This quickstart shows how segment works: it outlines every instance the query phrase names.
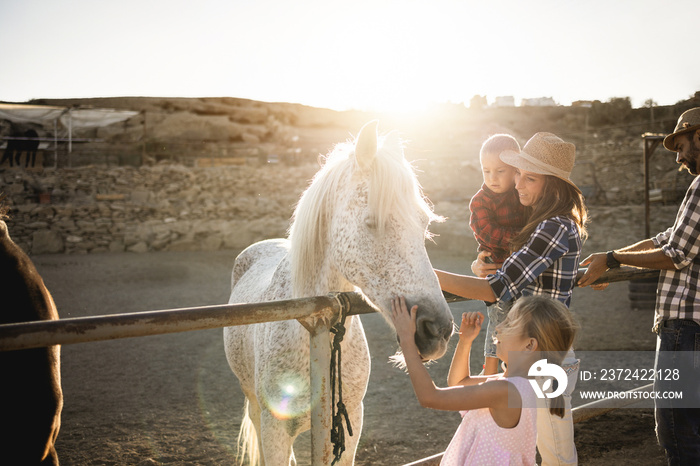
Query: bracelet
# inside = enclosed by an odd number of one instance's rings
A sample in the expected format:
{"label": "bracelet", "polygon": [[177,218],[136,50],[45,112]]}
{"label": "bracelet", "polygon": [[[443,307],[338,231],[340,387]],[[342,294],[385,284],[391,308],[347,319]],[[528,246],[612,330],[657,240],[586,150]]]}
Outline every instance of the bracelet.
{"label": "bracelet", "polygon": [[606,264],[609,270],[610,269],[616,268],[620,267],[621,263],[614,257],[614,250],[613,250],[606,252]]}

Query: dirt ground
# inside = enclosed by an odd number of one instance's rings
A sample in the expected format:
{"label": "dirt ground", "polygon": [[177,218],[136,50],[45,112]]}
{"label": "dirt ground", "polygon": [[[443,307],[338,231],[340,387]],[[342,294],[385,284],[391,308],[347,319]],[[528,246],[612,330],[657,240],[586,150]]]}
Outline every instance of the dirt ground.
{"label": "dirt ground", "polygon": [[[243,404],[241,391],[227,364],[222,345],[221,329],[72,345],[62,347],[62,369],[65,403],[57,450],[63,465],[235,464],[233,450]],[[55,299],[62,318],[219,304],[227,302],[231,268],[237,251],[130,254],[54,255],[32,257]],[[372,372],[366,397],[364,426],[356,459],[357,465],[400,465],[444,451],[460,420],[458,413],[433,411],[419,407],[406,374],[390,365],[387,358],[397,350],[394,334],[379,315],[364,315],[363,319],[372,355]],[[572,308],[578,315],[583,327],[576,350],[654,350],[655,338],[651,332],[652,312],[630,310],[626,283],[619,283],[602,292],[576,289]],[[581,465],[635,464],[640,465],[664,464],[663,455],[655,441],[652,409],[622,409],[576,425],[576,439]],[[431,259],[436,267],[457,271],[466,271],[467,258],[432,250]],[[444,384],[455,338],[446,356],[428,368],[438,384]],[[296,447],[298,464],[309,464],[309,435],[300,438]],[[451,304],[456,319],[467,309],[482,310],[483,304],[475,301]],[[478,356],[473,362],[474,370],[483,363]],[[484,343],[481,335],[476,348]]]}

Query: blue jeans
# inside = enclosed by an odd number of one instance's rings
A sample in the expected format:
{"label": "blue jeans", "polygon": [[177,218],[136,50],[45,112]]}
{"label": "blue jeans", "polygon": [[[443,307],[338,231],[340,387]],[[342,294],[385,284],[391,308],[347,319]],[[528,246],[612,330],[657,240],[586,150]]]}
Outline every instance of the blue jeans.
{"label": "blue jeans", "polygon": [[[656,434],[660,446],[664,448],[669,465],[700,465],[700,325],[691,320],[674,319],[665,321],[659,324],[655,365],[656,376],[653,389],[657,392],[674,391],[683,391],[683,399],[655,399]],[[666,376],[673,373],[678,368],[679,380]]]}

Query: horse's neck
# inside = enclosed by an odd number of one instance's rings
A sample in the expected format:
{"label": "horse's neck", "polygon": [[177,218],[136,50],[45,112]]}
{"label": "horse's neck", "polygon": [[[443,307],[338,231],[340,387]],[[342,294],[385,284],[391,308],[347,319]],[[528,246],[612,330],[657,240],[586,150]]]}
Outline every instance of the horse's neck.
{"label": "horse's neck", "polygon": [[326,294],[332,292],[339,292],[354,291],[355,289],[354,285],[347,280],[335,267],[331,265],[327,257],[323,262],[323,265],[319,268],[316,276],[315,285],[316,291],[322,294]]}
{"label": "horse's neck", "polygon": [[346,279],[331,263],[327,256],[315,270],[314,276],[305,281],[303,296],[318,296],[325,295],[332,292],[342,292],[355,291],[355,286]]}

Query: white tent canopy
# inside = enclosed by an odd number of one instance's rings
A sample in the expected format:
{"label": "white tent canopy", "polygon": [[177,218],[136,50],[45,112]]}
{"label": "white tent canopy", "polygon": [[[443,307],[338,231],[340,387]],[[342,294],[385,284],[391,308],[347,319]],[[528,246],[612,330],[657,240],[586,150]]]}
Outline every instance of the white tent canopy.
{"label": "white tent canopy", "polygon": [[106,126],[127,120],[134,116],[138,115],[139,111],[133,111],[99,108],[89,108],[79,109],[71,109],[68,113],[61,116],[58,120],[65,126],[71,125],[75,128],[93,128]]}
{"label": "white tent canopy", "polygon": [[0,119],[4,119],[19,123],[44,123],[58,120],[66,128],[90,128],[101,127],[124,121],[140,113],[136,111],[94,108],[78,108],[32,105],[16,104],[0,104]]}
{"label": "white tent canopy", "polygon": [[58,119],[67,109],[59,107],[44,106],[26,105],[0,104],[0,119],[9,120],[13,122],[24,123],[41,123],[54,121]]}
{"label": "white tent canopy", "polygon": [[[93,128],[102,127],[127,120],[141,113],[137,111],[122,110],[103,108],[81,108],[48,106],[24,104],[6,104],[0,103],[0,120],[8,120],[15,123],[35,123],[39,124],[54,123],[54,140],[58,142],[57,127],[58,123],[68,130],[68,154],[72,152],[73,128]],[[57,160],[56,146],[54,147],[54,156]]]}

